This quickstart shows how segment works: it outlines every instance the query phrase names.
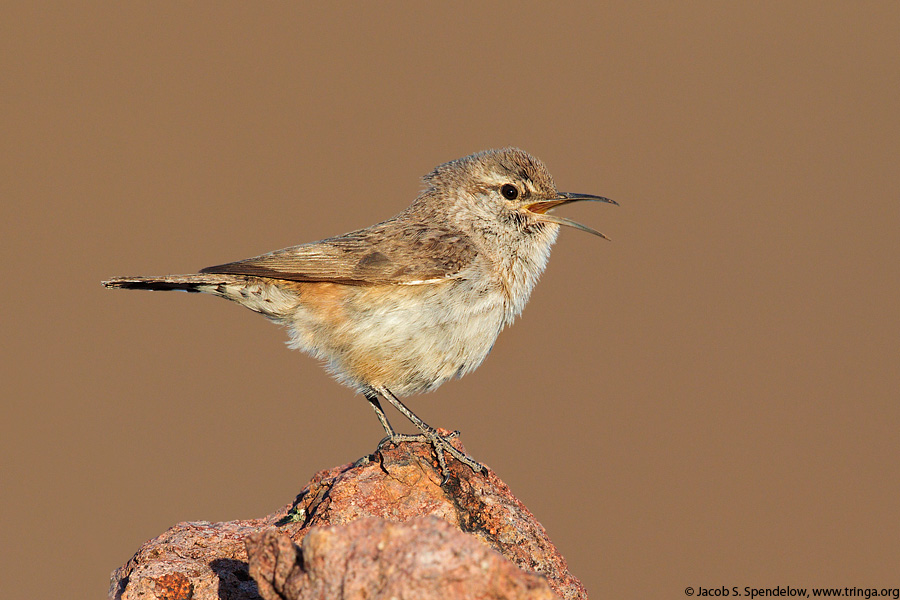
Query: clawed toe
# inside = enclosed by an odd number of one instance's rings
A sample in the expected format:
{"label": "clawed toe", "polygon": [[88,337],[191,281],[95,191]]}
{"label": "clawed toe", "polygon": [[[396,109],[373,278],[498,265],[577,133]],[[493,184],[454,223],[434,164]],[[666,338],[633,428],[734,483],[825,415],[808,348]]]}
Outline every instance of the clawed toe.
{"label": "clawed toe", "polygon": [[[429,443],[433,449],[442,473],[442,486],[448,481],[450,473],[444,455],[444,451],[479,474],[484,467],[451,444],[449,440],[459,437],[460,432],[456,430],[446,435],[441,434],[418,417],[384,386],[373,386],[366,396],[376,413],[383,428],[388,435],[379,442],[376,451],[380,451],[385,445],[411,441],[416,442]],[[388,421],[378,399],[379,395],[388,400],[392,405],[412,422],[422,433],[415,435],[396,433]]]}
{"label": "clawed toe", "polygon": [[389,435],[383,438],[378,444],[376,450],[381,450],[384,446],[392,444],[396,445],[403,442],[409,442],[430,443],[431,439],[424,434],[402,434],[394,433],[393,435]]}
{"label": "clawed toe", "polygon": [[478,474],[484,469],[482,465],[452,445],[450,439],[458,438],[461,433],[457,430],[445,435],[440,435],[435,429],[421,434],[395,434],[384,437],[378,444],[376,451],[382,450],[386,445],[404,442],[412,442],[427,443],[431,446],[438,461],[442,475],[441,487],[449,481],[450,472],[444,456],[445,452],[470,468]]}

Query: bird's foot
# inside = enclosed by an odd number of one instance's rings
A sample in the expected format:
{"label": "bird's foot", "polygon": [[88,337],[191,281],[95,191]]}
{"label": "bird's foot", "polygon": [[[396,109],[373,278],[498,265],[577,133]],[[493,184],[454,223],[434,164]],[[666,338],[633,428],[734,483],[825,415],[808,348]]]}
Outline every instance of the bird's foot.
{"label": "bird's foot", "polygon": [[397,444],[403,442],[410,442],[429,443],[433,449],[441,469],[442,477],[441,486],[445,485],[449,479],[450,473],[443,454],[446,452],[479,474],[485,467],[452,445],[450,440],[459,436],[460,431],[454,431],[445,436],[431,428],[420,434],[406,434],[394,433],[386,437],[379,442],[377,450],[388,444]]}
{"label": "bird's foot", "polygon": [[[389,444],[398,444],[402,442],[407,442],[430,443],[432,439],[424,433],[416,434],[393,433],[385,437],[379,442],[376,449],[379,450]],[[460,434],[460,430],[456,430],[443,437],[446,439],[458,438]],[[435,432],[435,435],[441,436]]]}

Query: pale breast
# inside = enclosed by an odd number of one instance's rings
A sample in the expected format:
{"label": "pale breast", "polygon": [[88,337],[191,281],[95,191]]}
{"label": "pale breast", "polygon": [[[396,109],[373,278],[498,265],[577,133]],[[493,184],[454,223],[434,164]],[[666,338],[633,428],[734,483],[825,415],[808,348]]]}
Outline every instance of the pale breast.
{"label": "pale breast", "polygon": [[[339,381],[358,389],[381,384],[400,396],[432,390],[452,378],[461,376],[477,367],[488,354],[504,322],[506,298],[499,285],[485,281],[477,284],[468,279],[454,279],[420,285],[348,286],[334,284],[301,284],[300,302],[289,322],[292,338],[292,345],[325,360]],[[328,285],[332,288],[316,289],[321,285]]]}

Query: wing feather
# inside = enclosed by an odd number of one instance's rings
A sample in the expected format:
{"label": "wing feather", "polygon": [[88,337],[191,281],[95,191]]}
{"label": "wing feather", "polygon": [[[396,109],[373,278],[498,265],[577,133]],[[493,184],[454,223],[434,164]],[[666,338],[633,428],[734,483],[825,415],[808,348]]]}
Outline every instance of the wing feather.
{"label": "wing feather", "polygon": [[476,251],[467,236],[446,229],[388,221],[369,228],[315,242],[287,248],[240,261],[204,268],[201,273],[246,275],[301,282],[329,282],[359,285],[395,284],[409,284],[454,277],[468,266],[476,257]]}

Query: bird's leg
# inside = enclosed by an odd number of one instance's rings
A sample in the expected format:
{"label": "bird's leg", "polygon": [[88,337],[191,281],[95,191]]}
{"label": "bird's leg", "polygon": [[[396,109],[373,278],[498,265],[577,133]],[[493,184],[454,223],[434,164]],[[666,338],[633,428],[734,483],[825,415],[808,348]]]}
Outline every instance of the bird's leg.
{"label": "bird's leg", "polygon": [[416,415],[385,387],[376,387],[375,391],[389,402],[415,425],[423,433],[419,435],[398,434],[387,424],[387,420],[378,402],[377,397],[373,400],[367,396],[389,435],[379,445],[379,449],[386,443],[395,443],[403,441],[411,441],[428,442],[432,445],[440,466],[443,477],[441,486],[449,479],[449,472],[443,454],[444,450],[458,460],[469,467],[475,472],[481,472],[483,466],[453,446],[448,440],[459,435],[458,431],[454,432],[447,436],[442,436],[433,428]]}
{"label": "bird's leg", "polygon": [[[385,445],[389,443],[396,443],[413,441],[416,442],[429,442],[430,438],[424,434],[405,434],[396,432],[389,422],[379,400],[378,392],[372,390],[364,394],[375,412],[382,426],[387,434],[378,444],[377,449],[381,449]],[[455,431],[449,437],[459,436],[459,432]]]}
{"label": "bird's leg", "polygon": [[382,426],[387,434],[387,436],[379,445],[379,449],[386,439],[387,441],[397,435],[395,431],[389,422],[380,404],[377,393],[373,391],[366,391],[365,396],[375,412]]}
{"label": "bird's leg", "polygon": [[[394,430],[386,416],[380,403],[377,392],[371,391],[364,394],[367,400],[368,400],[387,435],[378,443],[377,450],[379,450],[385,445],[389,443],[398,443],[406,441],[425,442],[430,441],[428,437],[423,434],[418,434],[414,435],[398,433]],[[458,435],[457,431],[452,435]]]}

